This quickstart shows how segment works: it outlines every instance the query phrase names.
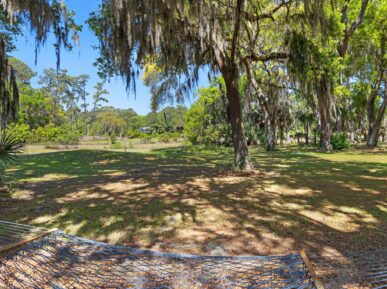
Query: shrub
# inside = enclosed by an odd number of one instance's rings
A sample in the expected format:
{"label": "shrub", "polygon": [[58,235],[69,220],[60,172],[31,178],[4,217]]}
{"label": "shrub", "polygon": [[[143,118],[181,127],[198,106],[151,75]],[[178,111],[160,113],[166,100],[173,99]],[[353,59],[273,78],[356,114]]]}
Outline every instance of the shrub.
{"label": "shrub", "polygon": [[331,142],[332,145],[334,150],[341,150],[346,149],[350,147],[350,143],[345,133],[336,133],[332,135]]}
{"label": "shrub", "polygon": [[179,138],[179,133],[175,132],[165,132],[167,133],[163,133],[158,136],[158,140],[161,142],[167,143],[173,141],[175,141],[176,142]]}
{"label": "shrub", "polygon": [[12,123],[14,124],[10,124],[7,128],[7,131],[13,135],[11,136],[13,136],[21,141],[26,142],[31,142],[33,135],[28,125],[26,124],[20,124]]}
{"label": "shrub", "polygon": [[77,131],[68,130],[70,129],[63,127],[55,127],[51,124],[44,127],[40,127],[33,131],[33,136],[29,142],[38,143],[52,144],[71,145],[75,145],[79,144],[80,138],[80,133]]}
{"label": "shrub", "polygon": [[116,142],[112,144],[110,148],[112,149],[119,150],[124,149],[124,147],[121,142],[117,142],[116,140]]}
{"label": "shrub", "polygon": [[144,134],[145,135],[141,135],[140,138],[140,143],[143,144],[148,144],[152,143],[153,137],[152,135],[148,135]]}
{"label": "shrub", "polygon": [[127,136],[130,139],[142,137],[141,136],[142,133],[140,131],[132,129],[128,129]]}
{"label": "shrub", "polygon": [[69,131],[69,132],[59,135],[56,141],[57,141],[57,143],[64,145],[78,145],[80,141],[80,136],[79,132],[75,131]]}
{"label": "shrub", "polygon": [[114,145],[115,144],[117,140],[117,136],[116,136],[115,132],[112,132],[109,136],[109,138],[112,144]]}

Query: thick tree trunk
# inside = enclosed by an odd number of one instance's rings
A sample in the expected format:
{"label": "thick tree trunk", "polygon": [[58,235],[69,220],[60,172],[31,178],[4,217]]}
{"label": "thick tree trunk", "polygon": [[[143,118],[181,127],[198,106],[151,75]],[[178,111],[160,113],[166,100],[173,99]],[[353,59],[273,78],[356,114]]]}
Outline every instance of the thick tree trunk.
{"label": "thick tree trunk", "polygon": [[332,120],[331,114],[332,104],[332,95],[331,90],[332,86],[330,82],[325,75],[321,75],[316,83],[317,85],[317,91],[318,107],[320,118],[320,144],[323,151],[331,151],[333,148],[331,142]]}
{"label": "thick tree trunk", "polygon": [[265,135],[266,145],[266,149],[270,151],[276,149],[277,143],[277,130],[275,118],[276,114],[274,113],[266,113],[265,120]]}
{"label": "thick tree trunk", "polygon": [[243,123],[243,119],[241,106],[239,88],[238,84],[239,82],[239,74],[235,71],[230,73],[223,68],[223,76],[225,80],[226,88],[226,93],[228,101],[229,109],[230,122],[232,130],[233,144],[234,148],[235,160],[235,164],[238,169],[249,171],[253,169],[253,166],[250,160],[247,143],[245,136]]}
{"label": "thick tree trunk", "polygon": [[368,147],[372,148],[377,146],[379,138],[380,131],[382,123],[386,109],[387,105],[387,85],[385,88],[385,93],[383,101],[378,111],[378,115],[377,115],[376,119],[374,119],[372,127],[369,128],[369,130],[367,142],[367,147]]}

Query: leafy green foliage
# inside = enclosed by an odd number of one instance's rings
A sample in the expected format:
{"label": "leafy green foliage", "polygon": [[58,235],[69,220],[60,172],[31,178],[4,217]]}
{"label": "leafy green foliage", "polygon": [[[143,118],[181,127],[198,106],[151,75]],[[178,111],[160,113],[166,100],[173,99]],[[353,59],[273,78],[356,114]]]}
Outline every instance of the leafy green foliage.
{"label": "leafy green foliage", "polygon": [[16,136],[9,134],[11,133],[5,132],[1,132],[0,135],[0,162],[3,166],[3,167],[7,166],[10,162],[14,161],[20,157],[22,153],[24,143]]}
{"label": "leafy green foliage", "polygon": [[31,143],[57,144],[66,145],[75,145],[79,143],[80,137],[80,133],[76,131],[72,131],[65,127],[56,127],[51,124],[47,125],[47,126],[38,128],[32,132],[32,137],[30,140]]}
{"label": "leafy green foliage", "polygon": [[198,99],[187,111],[184,116],[185,120],[184,133],[188,140],[194,144],[206,144],[227,145],[231,145],[231,129],[226,118],[227,112],[223,103],[222,104],[221,92],[215,83],[208,88],[200,88],[198,91]]}
{"label": "leafy green foliage", "polygon": [[345,133],[336,133],[332,135],[331,143],[333,147],[334,150],[341,150],[346,149],[350,147],[350,143]]}

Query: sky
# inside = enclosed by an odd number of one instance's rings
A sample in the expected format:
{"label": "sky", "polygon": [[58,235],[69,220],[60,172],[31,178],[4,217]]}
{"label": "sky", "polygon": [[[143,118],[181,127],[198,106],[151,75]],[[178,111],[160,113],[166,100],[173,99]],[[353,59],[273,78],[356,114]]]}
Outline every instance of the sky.
{"label": "sky", "polygon": [[[90,80],[87,87],[89,101],[91,102],[95,84],[101,81],[97,74],[97,68],[92,65],[98,56],[98,51],[92,47],[98,45],[98,40],[85,22],[88,19],[90,12],[97,10],[100,0],[65,0],[68,8],[76,12],[75,22],[83,26],[82,32],[79,33],[80,39],[79,46],[75,46],[73,50],[69,52],[62,49],[61,58],[61,69],[67,69],[69,74],[74,76],[84,74],[90,75]],[[140,78],[136,80],[136,95],[126,90],[126,85],[121,77],[116,77],[104,86],[109,92],[109,105],[119,108],[132,108],[138,113],[144,115],[151,111],[150,104],[151,94],[149,88],[145,87]],[[54,47],[54,37],[50,36],[46,44],[39,51],[37,62],[35,66],[35,41],[33,37],[26,26],[23,36],[19,37],[16,44],[17,50],[13,54],[13,56],[23,61],[35,71],[38,75],[42,73],[45,68],[56,68],[56,59]],[[207,74],[203,72],[203,76],[199,80],[199,86],[208,86]],[[38,87],[38,76],[32,80],[33,87]],[[194,101],[194,97],[192,96],[186,101],[185,105],[188,106]]]}

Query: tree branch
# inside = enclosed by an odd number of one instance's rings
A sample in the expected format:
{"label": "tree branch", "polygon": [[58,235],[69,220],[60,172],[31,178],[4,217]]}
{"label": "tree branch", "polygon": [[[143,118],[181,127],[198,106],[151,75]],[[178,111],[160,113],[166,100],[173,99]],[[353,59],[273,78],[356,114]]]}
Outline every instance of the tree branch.
{"label": "tree branch", "polygon": [[245,59],[253,61],[263,61],[276,60],[285,59],[289,58],[290,54],[287,52],[273,52],[268,54],[262,55],[257,55],[253,54],[245,57]]}
{"label": "tree branch", "polygon": [[235,21],[233,37],[232,41],[231,56],[231,61],[234,62],[235,60],[235,55],[237,46],[237,42],[239,34],[241,21],[241,14],[243,13],[244,9],[245,0],[238,0],[237,3],[237,5],[235,15],[236,20]]}
{"label": "tree branch", "polygon": [[[339,56],[343,57],[346,53],[348,48],[349,40],[358,27],[363,21],[369,0],[362,0],[362,2],[360,10],[356,19],[352,23],[349,29],[348,30],[346,29],[344,33],[344,37],[340,44],[339,45],[338,50]],[[342,22],[346,22],[347,20],[347,7],[342,10]]]}
{"label": "tree branch", "polygon": [[270,18],[271,19],[274,21],[274,17],[273,19],[274,14],[282,8],[292,3],[292,0],[287,0],[289,1],[283,1],[278,5],[270,11],[265,13],[256,15],[250,14],[246,12],[243,13],[244,18],[245,18],[249,21],[256,21],[258,20]]}

